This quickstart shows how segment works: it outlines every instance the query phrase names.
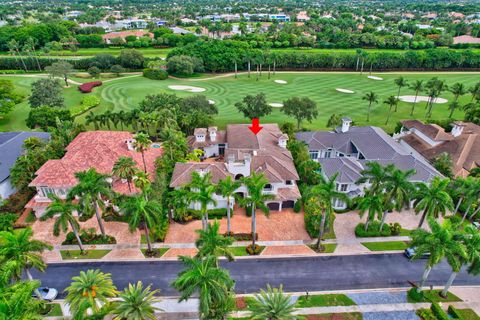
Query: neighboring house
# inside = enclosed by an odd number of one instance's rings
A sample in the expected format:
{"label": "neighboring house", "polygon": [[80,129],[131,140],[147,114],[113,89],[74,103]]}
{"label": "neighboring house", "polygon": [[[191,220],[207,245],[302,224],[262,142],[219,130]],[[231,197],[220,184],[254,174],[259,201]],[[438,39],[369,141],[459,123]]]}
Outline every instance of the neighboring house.
{"label": "neighboring house", "polygon": [[301,11],[297,14],[296,19],[296,20],[301,22],[305,22],[310,20],[310,18],[307,13],[307,11]]}
{"label": "neighboring house", "polygon": [[[441,175],[424,159],[413,155],[380,128],[371,126],[351,126],[351,119],[343,118],[341,127],[331,131],[300,132],[295,135],[297,139],[305,142],[308,146],[311,159],[318,161],[321,165],[321,172],[325,178],[330,178],[337,173],[337,190],[345,193],[351,198],[363,195],[368,184],[357,185],[356,181],[362,177],[362,171],[367,169],[367,162],[377,162],[383,165],[393,164],[400,170],[416,169],[416,174],[410,179],[415,182],[429,182],[433,177]],[[335,209],[345,209],[347,205],[338,199],[334,204]]]}
{"label": "neighboring house", "polygon": [[461,35],[463,36],[458,36],[453,38],[453,44],[479,44],[480,42],[480,38],[469,36],[471,35]]}
{"label": "neighboring house", "polygon": [[[272,194],[274,199],[265,203],[273,211],[280,211],[285,208],[292,208],[294,204],[301,196],[296,182],[299,178],[290,151],[286,148],[288,136],[281,132],[277,124],[262,124],[263,128],[256,136],[248,129],[249,125],[235,124],[237,125],[228,125],[226,131],[218,131],[216,127],[202,128],[195,129],[194,135],[187,138],[191,149],[200,149],[204,151],[206,160],[199,162],[176,163],[170,186],[174,188],[182,187],[189,183],[193,172],[203,174],[210,172],[212,176],[212,184],[230,176],[236,180],[249,176],[253,173],[263,173],[269,182],[264,189],[264,193]],[[210,205],[209,208],[227,208],[227,200],[219,195],[215,195],[216,206]],[[244,197],[248,196],[246,188],[242,186],[236,191],[239,196]],[[193,203],[192,208],[199,209],[199,203]]]}
{"label": "neighboring house", "polygon": [[131,36],[135,36],[137,39],[145,36],[149,37],[153,39],[154,35],[151,33],[147,31],[139,30],[132,31],[134,30],[130,31],[127,31],[113,32],[105,34],[102,35],[102,38],[105,43],[110,44],[112,39],[117,38],[121,38],[119,39],[125,40],[126,37]]}
{"label": "neighboring house", "polygon": [[187,34],[192,34],[192,32],[186,29],[178,27],[174,26],[176,27],[170,27],[169,29],[173,31],[174,34],[186,35]]}
{"label": "neighboring house", "polygon": [[25,139],[32,137],[37,137],[44,140],[48,140],[50,138],[50,134],[45,132],[2,132],[0,135],[0,195],[1,199],[6,199],[17,190],[12,185],[10,179],[10,170],[19,156],[21,156],[23,152],[23,144]]}
{"label": "neighboring house", "polygon": [[[120,131],[91,131],[80,133],[66,148],[66,153],[62,159],[55,159],[49,160],[36,172],[36,176],[29,186],[37,188],[37,194],[27,203],[26,208],[31,208],[39,218],[51,202],[48,196],[53,193],[61,198],[65,198],[71,188],[75,186],[78,182],[75,177],[75,173],[85,171],[91,168],[96,169],[99,173],[110,175],[114,164],[120,156],[132,157],[137,164],[139,170],[143,170],[142,154],[134,150],[134,137],[130,132]],[[145,152],[145,160],[148,174],[152,179],[155,175],[155,169],[154,162],[156,158],[162,155],[162,149],[160,144],[153,143],[150,149]],[[127,181],[109,178],[108,180],[111,184],[114,191],[121,193],[129,193]],[[132,185],[132,193],[137,191]]]}
{"label": "neighboring house", "polygon": [[451,156],[453,164],[453,171],[455,176],[466,177],[472,169],[480,166],[480,126],[472,123],[454,122],[451,133],[446,132],[443,128],[435,124],[425,124],[418,120],[407,120],[402,122],[403,126],[400,133],[394,136],[399,140],[401,144],[408,148],[413,152],[418,154],[431,161],[443,153],[447,153]]}

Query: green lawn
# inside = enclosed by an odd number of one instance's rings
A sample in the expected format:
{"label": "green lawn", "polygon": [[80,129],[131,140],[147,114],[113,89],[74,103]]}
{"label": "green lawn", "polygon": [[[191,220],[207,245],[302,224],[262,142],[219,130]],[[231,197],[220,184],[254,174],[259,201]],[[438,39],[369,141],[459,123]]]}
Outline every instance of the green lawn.
{"label": "green lawn", "polygon": [[[140,76],[128,77],[107,82],[100,87],[95,88],[93,94],[101,98],[100,106],[92,110],[96,113],[102,113],[107,110],[116,111],[123,110],[127,111],[137,106],[146,95],[165,92],[174,93],[182,97],[194,94],[183,91],[175,91],[168,88],[169,85],[187,85],[201,87],[206,89],[202,94],[216,103],[220,113],[215,117],[217,126],[223,128],[229,123],[248,123],[233,105],[248,94],[265,93],[269,103],[280,103],[286,99],[296,96],[305,96],[317,101],[319,117],[311,123],[304,123],[303,126],[308,129],[326,129],[326,123],[331,114],[338,113],[351,117],[357,125],[373,125],[380,126],[392,132],[398,120],[411,118],[409,114],[411,104],[403,102],[399,103],[398,112],[393,114],[389,123],[385,125],[388,109],[382,102],[390,95],[396,95],[397,89],[393,80],[400,75],[393,73],[374,74],[381,77],[384,81],[376,81],[367,78],[367,74],[345,73],[277,73],[272,79],[268,79],[265,71],[260,80],[256,82],[254,75],[250,80],[244,73],[237,79],[231,76],[207,79],[206,78],[172,79],[161,81],[150,80]],[[419,79],[427,80],[434,76],[444,80],[450,85],[456,82],[462,82],[470,86],[479,80],[479,73],[423,73],[402,73],[403,77],[412,82]],[[0,121],[0,131],[26,129],[24,122],[30,110],[26,101],[18,105],[10,115]],[[368,91],[373,91],[379,95],[379,104],[372,105],[371,120],[368,124],[365,120],[367,104],[361,97]],[[83,96],[75,86],[65,89],[67,107],[79,104]],[[0,76],[0,80],[6,78],[13,80],[20,89],[28,95],[30,84],[37,78],[27,77],[4,77]],[[284,115],[279,108],[274,108],[273,114],[261,119],[261,123],[295,121]],[[434,107],[432,119],[447,119],[449,111],[447,104],[438,104]],[[423,102],[417,105],[414,117],[424,121],[425,103]],[[355,91],[354,95],[337,92],[334,88],[342,88]],[[413,95],[412,89],[403,88],[400,95]],[[440,97],[452,100],[452,94],[446,91]],[[460,99],[461,105],[469,102],[470,96],[465,96]],[[275,79],[288,81],[286,85],[274,83]],[[458,119],[464,118],[460,110],[453,116]],[[84,121],[86,113],[76,119]]]}
{"label": "green lawn", "polygon": [[461,316],[463,320],[480,320],[480,317],[476,314],[474,310],[470,309],[457,309],[457,311]]}
{"label": "green lawn", "polygon": [[[159,251],[157,256],[154,258],[159,258],[163,256],[169,249],[170,248],[156,248],[158,249],[154,249]],[[147,249],[141,249],[142,254],[146,257],[147,257],[146,254]]]}
{"label": "green lawn", "polygon": [[[423,294],[424,300],[422,301],[416,301],[409,296],[410,295],[407,296],[408,302],[412,303],[423,302],[454,302],[463,301],[458,297],[449,291],[446,296],[448,297],[444,298],[440,296],[441,290],[423,290]],[[412,290],[414,289],[409,289]]]}
{"label": "green lawn", "polygon": [[56,303],[51,303],[52,309],[48,313],[43,316],[46,317],[59,317],[63,316],[63,313],[60,304]]}
{"label": "green lawn", "polygon": [[319,295],[315,295],[305,296],[300,296],[297,302],[296,307],[300,308],[317,307],[343,306],[349,306],[356,305],[356,303],[344,294],[323,294]]}
{"label": "green lawn", "polygon": [[89,250],[84,252],[87,254],[80,254],[80,250],[62,250],[60,251],[62,258],[62,260],[67,260],[88,259],[100,259],[112,250]]}
{"label": "green lawn", "polygon": [[[246,246],[233,246],[229,248],[231,249],[231,250],[235,257],[236,256],[248,256],[248,254],[246,250]],[[265,246],[261,246],[261,247],[262,252],[265,248]]]}
{"label": "green lawn", "polygon": [[390,241],[386,242],[362,242],[361,244],[367,248],[371,251],[382,251],[399,250],[403,250],[407,248],[408,248],[408,242],[400,241]]}
{"label": "green lawn", "polygon": [[[335,251],[337,244],[323,244],[323,245],[325,248],[325,250],[321,252],[317,252],[320,253],[333,253]],[[312,244],[314,245],[309,245],[309,246],[312,250],[316,251],[316,244]]]}

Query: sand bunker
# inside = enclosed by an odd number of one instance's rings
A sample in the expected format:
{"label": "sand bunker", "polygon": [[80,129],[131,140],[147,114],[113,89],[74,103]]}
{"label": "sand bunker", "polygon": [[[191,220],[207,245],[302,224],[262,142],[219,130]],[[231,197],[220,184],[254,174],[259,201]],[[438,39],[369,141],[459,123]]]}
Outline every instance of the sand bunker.
{"label": "sand bunker", "polygon": [[169,89],[176,90],[185,91],[197,93],[206,91],[206,89],[204,88],[191,86],[181,85],[171,85],[167,87],[171,88]]}
{"label": "sand bunker", "polygon": [[[399,100],[405,102],[414,103],[415,101],[415,96],[411,95],[406,95],[408,96],[399,96]],[[416,102],[428,102],[430,98],[427,96],[417,96]],[[432,102],[439,104],[443,104],[448,102],[448,100],[443,98],[434,98],[436,99]]]}
{"label": "sand bunker", "polygon": [[354,91],[346,89],[338,88],[334,89],[339,92],[351,94],[355,93],[354,92]]}
{"label": "sand bunker", "polygon": [[283,80],[274,80],[275,83],[282,84],[287,84],[287,81]]}
{"label": "sand bunker", "polygon": [[209,98],[208,103],[212,105],[216,103],[215,102],[214,100],[210,100]]}
{"label": "sand bunker", "polygon": [[283,107],[283,104],[281,103],[269,103],[270,106],[275,108],[279,108]]}
{"label": "sand bunker", "polygon": [[368,76],[368,78],[374,80],[379,80],[377,81],[383,80],[383,78],[375,76]]}

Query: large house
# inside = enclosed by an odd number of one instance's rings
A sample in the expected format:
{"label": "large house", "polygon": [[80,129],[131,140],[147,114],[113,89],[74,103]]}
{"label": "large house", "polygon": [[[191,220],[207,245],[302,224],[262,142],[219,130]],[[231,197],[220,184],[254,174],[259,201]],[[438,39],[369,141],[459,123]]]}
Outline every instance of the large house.
{"label": "large house", "polygon": [[2,132],[0,135],[0,199],[6,199],[17,190],[12,185],[10,179],[10,168],[14,165],[17,158],[21,156],[23,152],[23,144],[26,139],[32,137],[36,137],[46,141],[50,138],[50,134],[45,132]]}
{"label": "large house", "polygon": [[[70,189],[78,183],[74,173],[85,171],[91,168],[95,169],[101,174],[111,175],[114,164],[120,156],[132,157],[138,166],[138,169],[143,170],[142,154],[134,150],[134,137],[130,132],[120,131],[90,131],[81,133],[66,147],[66,153],[62,159],[57,159],[49,160],[36,172],[36,176],[29,186],[37,188],[37,194],[27,203],[26,208],[31,208],[35,213],[37,217],[40,217],[51,202],[49,195],[54,194],[63,199],[65,199]],[[162,149],[159,144],[153,143],[150,149],[145,152],[145,160],[147,171],[151,177],[154,177],[155,168],[154,163],[155,159],[162,155]],[[121,193],[129,193],[127,181],[111,177],[107,179],[111,184],[114,191]],[[137,192],[132,186],[132,192]]]}
{"label": "large house", "polygon": [[[351,119],[343,117],[341,126],[333,131],[300,132],[295,135],[297,139],[305,142],[308,146],[311,159],[318,161],[321,165],[321,172],[325,178],[330,178],[336,174],[337,190],[345,193],[351,198],[363,195],[367,184],[356,184],[357,180],[362,177],[362,171],[367,168],[367,162],[377,162],[383,165],[394,164],[397,168],[402,170],[415,169],[416,173],[410,178],[414,182],[429,182],[433,177],[441,175],[424,159],[412,153],[397,142],[380,128],[371,126],[351,126]],[[335,209],[345,209],[347,204],[337,199],[334,204]]]}
{"label": "large house", "polygon": [[447,152],[452,158],[454,176],[467,177],[471,170],[480,166],[480,126],[472,123],[456,122],[453,123],[451,132],[447,132],[441,127],[435,124],[425,124],[418,120],[407,120],[402,122],[402,128],[400,133],[394,136],[403,146],[413,153],[420,155],[430,161],[432,161],[440,155]]}
{"label": "large house", "polygon": [[[299,178],[290,152],[287,148],[288,135],[282,133],[276,124],[264,124],[262,129],[256,136],[250,131],[248,125],[237,124],[235,125],[228,125],[226,131],[219,131],[216,127],[202,128],[195,129],[193,136],[188,137],[188,142],[191,149],[200,149],[204,151],[205,161],[199,162],[176,163],[170,186],[174,188],[182,187],[189,183],[193,172],[197,172],[201,174],[210,173],[212,177],[212,183],[216,184],[229,175],[236,180],[249,176],[253,173],[263,173],[269,182],[265,187],[264,192],[274,195],[274,199],[265,203],[273,211],[280,211],[285,208],[292,208],[294,204],[301,196],[296,183]],[[227,199],[215,193],[216,206],[210,205],[209,208],[227,208]],[[237,191],[238,196],[247,197],[248,193],[245,187],[241,186]],[[192,203],[192,208],[199,209],[199,203]]]}

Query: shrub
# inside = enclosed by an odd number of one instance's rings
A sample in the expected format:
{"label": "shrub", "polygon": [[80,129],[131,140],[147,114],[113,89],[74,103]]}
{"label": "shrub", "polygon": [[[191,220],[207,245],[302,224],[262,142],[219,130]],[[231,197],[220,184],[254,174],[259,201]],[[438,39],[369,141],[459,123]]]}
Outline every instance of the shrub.
{"label": "shrub", "polygon": [[384,224],[383,229],[384,230],[380,231],[380,224],[382,224],[378,221],[374,221],[370,223],[370,224],[367,231],[364,230],[365,226],[365,224],[364,223],[360,223],[356,226],[355,231],[355,235],[358,237],[374,237],[387,236],[391,236],[392,234],[390,227],[388,224]]}
{"label": "shrub", "polygon": [[102,85],[102,82],[100,81],[95,81],[93,82],[88,82],[83,84],[78,87],[81,92],[84,93],[91,93],[93,88]]}
{"label": "shrub", "polygon": [[0,214],[0,231],[12,231],[14,226],[14,224],[18,217],[16,214],[8,213],[4,213],[6,214]]}
{"label": "shrub", "polygon": [[93,66],[89,68],[88,67],[87,71],[92,77],[96,78],[100,75],[101,71],[100,68],[96,67],[97,66]]}
{"label": "shrub", "polygon": [[432,302],[430,309],[434,315],[435,315],[438,320],[448,320],[450,319],[446,312],[442,309],[438,303],[434,302]]}
{"label": "shrub", "polygon": [[[229,235],[229,233],[225,233],[224,236],[227,237],[231,237],[236,241],[252,241],[252,234],[250,233],[233,233],[232,231]],[[258,233],[256,233],[255,236],[255,240],[258,240]]]}
{"label": "shrub", "polygon": [[419,309],[416,311],[416,315],[420,317],[423,320],[437,320],[437,319],[430,309]]}
{"label": "shrub", "polygon": [[417,288],[413,287],[415,288],[411,288],[407,293],[408,299],[408,301],[413,302],[423,302],[424,300],[424,295],[422,291],[418,292],[417,293]]}
{"label": "shrub", "polygon": [[100,99],[97,97],[93,95],[88,95],[83,98],[79,107],[76,107],[71,110],[71,114],[74,118],[75,117],[84,113],[93,108],[98,106],[100,103]]}
{"label": "shrub", "polygon": [[70,110],[55,108],[44,106],[45,107],[32,108],[26,120],[26,124],[30,129],[40,128],[45,131],[47,131],[48,127],[52,127],[56,126],[57,119],[63,121],[72,121]]}
{"label": "shrub", "polygon": [[3,202],[0,208],[0,213],[14,213],[18,215],[24,212],[25,206],[28,202],[34,195],[35,191],[29,188],[24,188],[9,196],[10,197]]}
{"label": "shrub", "polygon": [[156,226],[150,229],[153,243],[154,242],[164,242],[166,236],[168,231],[169,225],[168,219],[167,221],[165,218],[159,226]]}
{"label": "shrub", "polygon": [[165,80],[168,78],[168,74],[165,70],[159,69],[155,69],[145,68],[143,71],[143,76],[149,79],[154,80]]}
{"label": "shrub", "polygon": [[390,224],[389,225],[391,231],[391,235],[393,236],[396,236],[400,234],[402,229],[401,225],[397,222]]}
{"label": "shrub", "polygon": [[448,312],[452,317],[457,319],[461,319],[463,318],[459,311],[454,306],[450,305],[448,308]]}
{"label": "shrub", "polygon": [[293,208],[294,212],[299,213],[302,209],[302,203],[301,199],[300,199],[296,201]]}
{"label": "shrub", "polygon": [[[112,236],[107,235],[104,237],[100,234],[96,234],[95,228],[91,228],[87,230],[80,230],[80,237],[83,244],[116,244],[116,239]],[[69,232],[66,236],[66,238],[62,245],[77,245],[78,242],[73,232]]]}
{"label": "shrub", "polygon": [[[207,210],[208,212],[209,219],[211,218],[215,218],[220,219],[227,216],[227,209],[225,208],[219,208],[217,209],[213,209]],[[201,214],[200,210],[188,209],[187,212],[187,216],[191,216],[194,219],[201,219]]]}
{"label": "shrub", "polygon": [[262,249],[262,247],[256,244],[254,248],[253,245],[248,245],[246,248],[247,253],[250,255],[259,255],[261,253]]}

